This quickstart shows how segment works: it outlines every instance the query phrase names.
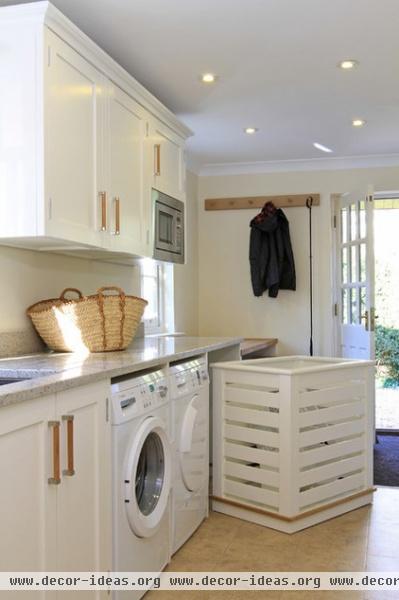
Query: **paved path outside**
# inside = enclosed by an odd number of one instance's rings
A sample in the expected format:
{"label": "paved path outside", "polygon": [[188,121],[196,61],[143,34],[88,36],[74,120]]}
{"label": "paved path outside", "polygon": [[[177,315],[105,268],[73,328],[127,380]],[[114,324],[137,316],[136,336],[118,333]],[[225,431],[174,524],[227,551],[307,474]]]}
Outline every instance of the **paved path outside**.
{"label": "paved path outside", "polygon": [[399,388],[385,388],[387,389],[376,387],[376,425],[377,429],[399,429]]}

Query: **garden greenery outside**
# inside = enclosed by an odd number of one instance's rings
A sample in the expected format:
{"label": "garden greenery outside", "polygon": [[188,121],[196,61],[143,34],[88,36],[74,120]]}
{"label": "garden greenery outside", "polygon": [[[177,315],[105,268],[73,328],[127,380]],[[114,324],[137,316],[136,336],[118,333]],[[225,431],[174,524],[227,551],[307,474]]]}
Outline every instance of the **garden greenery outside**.
{"label": "garden greenery outside", "polygon": [[376,313],[378,317],[378,324],[376,328],[376,354],[378,386],[386,388],[399,388],[399,245],[398,241],[399,221],[399,200],[375,200],[376,208],[374,215],[375,261],[375,285]]}

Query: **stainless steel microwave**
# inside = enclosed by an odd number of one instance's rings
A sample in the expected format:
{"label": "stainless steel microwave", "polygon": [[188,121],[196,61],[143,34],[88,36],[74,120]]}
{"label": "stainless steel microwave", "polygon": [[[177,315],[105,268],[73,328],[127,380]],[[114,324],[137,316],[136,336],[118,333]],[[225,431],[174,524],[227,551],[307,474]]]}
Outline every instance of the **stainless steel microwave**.
{"label": "stainless steel microwave", "polygon": [[152,194],[154,221],[154,246],[153,255],[154,259],[177,263],[184,263],[184,203],[163,193],[153,189]]}

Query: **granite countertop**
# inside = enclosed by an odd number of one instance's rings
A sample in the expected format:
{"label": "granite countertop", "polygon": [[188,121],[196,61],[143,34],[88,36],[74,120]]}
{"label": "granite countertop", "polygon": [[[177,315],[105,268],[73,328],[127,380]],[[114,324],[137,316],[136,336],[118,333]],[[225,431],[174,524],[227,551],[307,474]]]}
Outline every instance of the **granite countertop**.
{"label": "granite countertop", "polygon": [[84,355],[64,353],[41,353],[0,360],[0,377],[31,378],[24,381],[0,386],[0,407],[24,401],[85,384],[101,379],[106,379],[155,366],[175,360],[183,359],[191,356],[240,344],[242,338],[195,337],[182,336],[155,336],[135,339],[130,347],[125,351],[119,352],[99,353]]}

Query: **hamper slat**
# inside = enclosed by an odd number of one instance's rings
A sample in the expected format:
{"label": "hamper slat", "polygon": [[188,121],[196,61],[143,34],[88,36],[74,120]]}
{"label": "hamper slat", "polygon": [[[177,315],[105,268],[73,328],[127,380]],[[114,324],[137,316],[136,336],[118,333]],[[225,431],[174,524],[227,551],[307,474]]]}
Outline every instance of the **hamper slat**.
{"label": "hamper slat", "polygon": [[278,507],[279,495],[277,492],[268,490],[258,487],[228,480],[225,480],[224,485],[225,494],[235,496],[241,498],[245,501],[255,502],[255,503],[273,507]]}
{"label": "hamper slat", "polygon": [[365,387],[364,383],[355,382],[357,383],[347,383],[328,388],[324,388],[319,390],[309,391],[304,391],[300,393],[297,405],[300,408],[309,406],[334,404],[364,398],[365,394]]}
{"label": "hamper slat", "polygon": [[245,409],[241,407],[227,405],[225,411],[225,418],[228,420],[257,425],[264,425],[270,427],[278,428],[279,424],[279,415],[276,413],[271,413],[270,411]]}
{"label": "hamper slat", "polygon": [[335,477],[349,473],[358,469],[362,469],[364,464],[364,456],[360,455],[351,458],[343,459],[339,459],[335,462],[322,466],[311,469],[301,473],[299,479],[299,484],[301,487],[318,482],[324,481],[332,477]]}
{"label": "hamper slat", "polygon": [[364,436],[358,436],[356,438],[339,442],[329,445],[322,445],[315,449],[301,451],[299,454],[299,466],[300,468],[316,464],[325,461],[346,456],[353,453],[363,451],[365,446]]}
{"label": "hamper slat", "polygon": [[237,443],[233,443],[225,442],[224,447],[224,456],[227,458],[236,458],[236,459],[260,464],[275,468],[279,466],[279,453],[247,446]]}
{"label": "hamper slat", "polygon": [[226,386],[226,400],[238,403],[269,407],[278,409],[280,404],[280,399],[278,391],[273,393],[271,392],[252,389],[238,388],[230,384]]}
{"label": "hamper slat", "polygon": [[300,508],[303,508],[313,504],[321,502],[327,499],[332,499],[348,491],[354,491],[362,487],[365,479],[364,472],[343,478],[345,479],[335,480],[334,482],[316,487],[300,493]]}
{"label": "hamper slat", "polygon": [[279,440],[279,436],[277,433],[265,431],[260,429],[254,429],[241,426],[231,425],[225,424],[225,438],[229,439],[238,440],[271,447],[278,448]]}
{"label": "hamper slat", "polygon": [[343,421],[350,418],[363,416],[365,412],[364,402],[358,401],[336,407],[326,408],[317,408],[311,411],[303,412],[299,414],[299,426],[302,428],[322,424],[332,423],[335,421]]}
{"label": "hamper slat", "polygon": [[312,431],[300,432],[298,441],[300,449],[301,448],[312,445],[312,444],[323,443],[348,436],[357,434],[364,431],[365,428],[364,419],[359,419],[345,423],[341,423],[336,425],[318,428]]}
{"label": "hamper slat", "polygon": [[234,462],[226,461],[225,468],[225,472],[226,476],[230,476],[249,481],[264,484],[271,487],[278,487],[279,483],[279,477],[278,473],[262,468],[259,466],[252,466],[244,465]]}

